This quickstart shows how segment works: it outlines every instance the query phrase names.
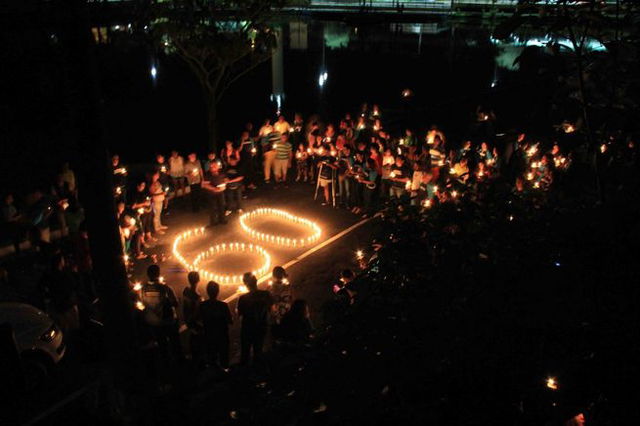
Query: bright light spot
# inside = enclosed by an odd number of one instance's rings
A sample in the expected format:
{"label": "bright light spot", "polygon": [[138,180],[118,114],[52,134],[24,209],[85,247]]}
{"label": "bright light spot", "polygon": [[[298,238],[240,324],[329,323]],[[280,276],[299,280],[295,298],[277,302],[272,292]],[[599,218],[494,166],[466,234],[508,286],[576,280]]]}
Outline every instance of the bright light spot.
{"label": "bright light spot", "polygon": [[318,80],[319,87],[324,87],[328,78],[328,74],[326,71],[322,73],[320,73]]}
{"label": "bright light spot", "polygon": [[142,312],[145,308],[144,304],[140,301],[136,301],[135,307]]}
{"label": "bright light spot", "polygon": [[150,72],[152,78],[155,79],[157,76],[157,69],[155,65],[152,65]]}
{"label": "bright light spot", "polygon": [[552,377],[548,377],[546,382],[546,386],[550,389],[554,390],[558,390],[558,383],[556,379]]}
{"label": "bright light spot", "polygon": [[357,250],[356,253],[356,257],[359,261],[360,260],[364,258],[364,252],[361,250]]}

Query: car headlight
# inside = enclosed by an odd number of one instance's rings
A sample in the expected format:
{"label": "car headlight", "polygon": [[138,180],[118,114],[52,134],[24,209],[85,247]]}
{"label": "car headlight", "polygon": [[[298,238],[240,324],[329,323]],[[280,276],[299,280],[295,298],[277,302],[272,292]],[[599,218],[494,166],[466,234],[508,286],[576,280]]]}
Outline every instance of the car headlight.
{"label": "car headlight", "polygon": [[54,340],[58,333],[58,331],[56,325],[54,324],[44,333],[40,336],[40,340],[46,342],[50,342]]}

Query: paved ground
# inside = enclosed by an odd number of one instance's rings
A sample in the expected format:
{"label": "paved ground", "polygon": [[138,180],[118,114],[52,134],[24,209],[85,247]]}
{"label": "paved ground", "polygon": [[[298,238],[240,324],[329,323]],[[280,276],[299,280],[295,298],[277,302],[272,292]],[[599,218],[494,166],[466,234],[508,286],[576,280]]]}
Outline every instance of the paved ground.
{"label": "paved ground", "polygon": [[[341,270],[347,268],[358,269],[358,263],[355,257],[355,250],[362,249],[370,252],[369,246],[372,232],[378,221],[374,219],[356,228],[288,268],[290,282],[295,286],[295,297],[303,298],[309,302],[313,322],[322,323],[320,312],[321,305],[332,296],[331,288]],[[284,249],[262,244],[272,256],[272,266],[284,264],[362,220],[348,211],[321,205],[320,200],[313,201],[314,186],[300,183],[277,188],[272,185],[249,192],[249,198],[244,201],[244,211],[262,207],[279,208],[314,221],[320,225],[323,231],[321,239],[316,243],[301,249]],[[153,249],[148,250],[148,254],[155,254],[166,282],[180,296],[187,283],[186,270],[172,257],[171,246],[176,235],[189,229],[208,225],[208,212],[206,208],[197,213],[193,213],[183,199],[175,199],[169,215],[162,221],[170,228]],[[240,229],[237,214],[228,217],[229,224],[207,230],[205,236],[184,247],[183,257],[192,258],[200,251],[212,245],[225,242],[252,242]],[[247,259],[248,265],[243,265],[237,257],[225,258],[226,264],[217,266],[226,268],[225,272],[239,274],[254,267],[257,258]],[[136,262],[133,279],[143,280],[146,267],[153,261],[149,259]],[[287,232],[280,222],[263,223],[261,229],[279,233]],[[229,285],[222,289],[221,298],[227,298],[235,293],[237,286]],[[233,356],[237,355],[238,338],[233,338],[234,345]],[[206,282],[202,282],[198,290],[204,295]],[[235,310],[235,300],[230,307]],[[232,334],[238,334],[235,326]]]}

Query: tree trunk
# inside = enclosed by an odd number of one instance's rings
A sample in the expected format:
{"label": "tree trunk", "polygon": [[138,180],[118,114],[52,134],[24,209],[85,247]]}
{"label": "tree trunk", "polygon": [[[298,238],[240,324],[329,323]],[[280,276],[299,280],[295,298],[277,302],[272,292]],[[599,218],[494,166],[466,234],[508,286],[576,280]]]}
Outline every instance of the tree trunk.
{"label": "tree trunk", "polygon": [[82,0],[76,0],[69,5],[70,52],[71,76],[76,85],[77,91],[73,98],[78,136],[77,141],[82,162],[79,168],[79,191],[85,209],[94,273],[100,285],[100,296],[103,309],[105,329],[105,344],[108,362],[105,377],[112,381],[114,391],[121,395],[128,391],[136,372],[133,368],[136,358],[132,311],[129,295],[129,284],[124,263],[119,231],[115,213],[111,168],[104,138],[103,118],[97,75],[97,68],[94,57],[86,3]]}

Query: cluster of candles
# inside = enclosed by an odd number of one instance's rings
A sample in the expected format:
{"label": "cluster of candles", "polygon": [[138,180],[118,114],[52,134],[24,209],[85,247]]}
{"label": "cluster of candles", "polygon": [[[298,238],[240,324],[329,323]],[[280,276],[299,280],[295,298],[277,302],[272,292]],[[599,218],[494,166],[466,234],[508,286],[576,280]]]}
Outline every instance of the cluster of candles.
{"label": "cluster of candles", "polygon": [[[265,249],[257,245],[237,242],[229,243],[224,243],[212,246],[196,255],[193,262],[189,262],[181,253],[179,249],[181,244],[193,238],[203,236],[205,231],[204,228],[195,228],[195,229],[183,232],[175,238],[172,249],[172,253],[179,263],[189,270],[198,272],[203,279],[216,281],[221,284],[242,284],[242,275],[232,275],[216,273],[203,268],[201,265],[204,261],[214,256],[231,253],[252,253],[259,254],[263,260],[261,265],[258,269],[251,271],[256,277],[260,277],[268,273],[271,263],[271,257]],[[242,287],[237,290],[242,292]]]}
{"label": "cluster of candles", "polygon": [[[321,228],[315,223],[307,219],[296,216],[286,211],[269,208],[260,208],[253,211],[242,214],[239,219],[241,227],[251,238],[272,244],[289,248],[299,248],[315,242],[320,239],[322,232]],[[288,222],[309,228],[313,234],[303,238],[291,238],[272,234],[262,233],[252,228],[249,224],[252,220],[266,216],[270,216],[282,219]]]}

